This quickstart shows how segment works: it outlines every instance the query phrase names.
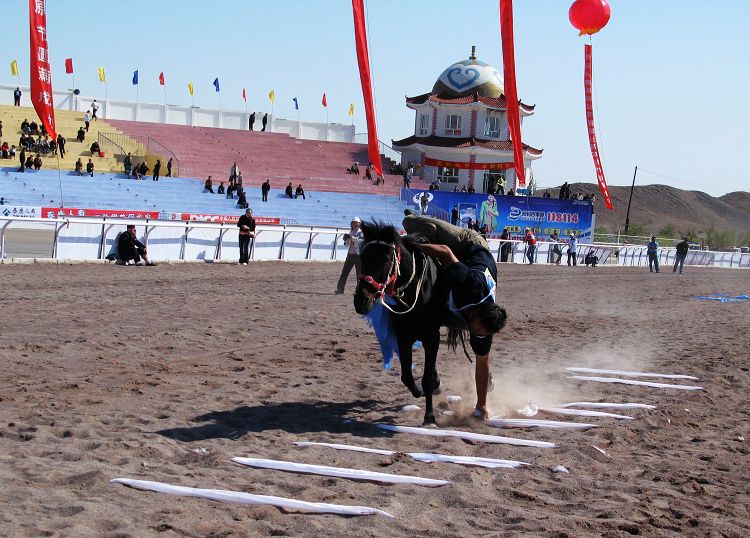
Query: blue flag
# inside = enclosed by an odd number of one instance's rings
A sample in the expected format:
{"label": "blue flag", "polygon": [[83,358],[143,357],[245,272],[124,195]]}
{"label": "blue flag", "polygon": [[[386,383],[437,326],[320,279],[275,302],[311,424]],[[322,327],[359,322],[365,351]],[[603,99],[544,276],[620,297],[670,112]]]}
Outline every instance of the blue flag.
{"label": "blue flag", "polygon": [[215,87],[215,91],[218,92],[220,91],[219,80],[217,77],[213,82],[213,84]]}
{"label": "blue flag", "polygon": [[295,109],[296,110],[298,110],[299,109],[298,104],[297,98],[295,98],[297,97],[293,98]]}
{"label": "blue flag", "polygon": [[133,74],[132,83],[134,85],[138,85],[138,70],[135,70]]}

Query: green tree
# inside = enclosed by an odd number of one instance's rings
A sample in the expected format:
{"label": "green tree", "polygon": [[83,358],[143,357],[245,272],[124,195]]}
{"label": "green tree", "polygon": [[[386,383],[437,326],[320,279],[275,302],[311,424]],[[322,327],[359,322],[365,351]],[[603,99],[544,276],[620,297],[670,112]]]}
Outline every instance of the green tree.
{"label": "green tree", "polygon": [[657,236],[663,238],[668,238],[673,239],[677,237],[677,232],[674,226],[670,223],[663,227],[657,232]]}
{"label": "green tree", "polygon": [[701,238],[699,234],[695,229],[691,228],[685,231],[684,231],[682,235],[683,235],[687,238],[689,242],[694,243],[699,243],[701,242]]}

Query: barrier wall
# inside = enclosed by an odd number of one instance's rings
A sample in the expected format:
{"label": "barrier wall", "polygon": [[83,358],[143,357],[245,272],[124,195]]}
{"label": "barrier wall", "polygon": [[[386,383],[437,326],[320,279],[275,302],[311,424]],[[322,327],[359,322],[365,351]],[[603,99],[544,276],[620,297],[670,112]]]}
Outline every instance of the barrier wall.
{"label": "barrier wall", "polygon": [[[42,226],[54,228],[52,258],[74,260],[104,260],[113,249],[118,235],[130,224],[135,224],[140,241],[148,247],[150,259],[156,261],[197,260],[236,261],[239,257],[239,239],[237,225],[230,223],[179,222],[178,221],[98,218],[50,219],[0,216],[0,260],[5,258],[5,234],[8,229],[27,229]],[[348,250],[341,238],[349,229],[284,225],[280,226],[258,226],[252,243],[250,256],[252,260],[301,260],[332,261],[345,259]],[[599,265],[648,266],[646,247],[578,243],[578,263],[583,265],[585,256],[589,251],[599,257]],[[750,253],[689,251],[685,265],[750,269]],[[516,240],[504,241],[492,237],[487,243],[497,262],[503,262],[503,245],[507,245],[507,263],[528,263],[526,243]],[[566,244],[539,241],[534,258],[535,263],[550,264],[556,261],[552,253],[555,245],[560,245],[562,253],[561,263],[567,263]],[[675,249],[659,249],[660,264],[669,265],[674,263]]]}
{"label": "barrier wall", "polygon": [[[253,111],[228,110],[159,103],[134,102],[108,98],[95,98],[100,106],[99,118],[204,127],[219,127],[228,129],[247,130],[249,125],[249,116]],[[326,141],[354,143],[354,125],[290,120],[275,117],[269,114],[267,131],[285,133],[295,138]],[[95,97],[75,96],[70,91],[53,91],[53,97],[56,109],[83,112],[89,109]],[[13,104],[13,95],[16,85],[0,84],[0,103]],[[22,93],[21,106],[31,107],[29,87],[21,86]],[[259,131],[264,111],[256,111],[255,129]]]}

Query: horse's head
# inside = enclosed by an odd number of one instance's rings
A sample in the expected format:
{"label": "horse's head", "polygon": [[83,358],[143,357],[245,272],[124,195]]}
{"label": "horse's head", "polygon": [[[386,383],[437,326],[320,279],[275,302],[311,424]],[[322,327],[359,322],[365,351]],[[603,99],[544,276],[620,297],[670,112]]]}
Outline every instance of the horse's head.
{"label": "horse's head", "polygon": [[401,240],[398,231],[392,226],[377,221],[369,222],[362,223],[363,243],[360,250],[361,266],[361,272],[354,297],[354,307],[358,314],[365,315],[369,313],[374,302],[386,292],[386,288],[394,283],[398,275],[398,262],[400,255]]}

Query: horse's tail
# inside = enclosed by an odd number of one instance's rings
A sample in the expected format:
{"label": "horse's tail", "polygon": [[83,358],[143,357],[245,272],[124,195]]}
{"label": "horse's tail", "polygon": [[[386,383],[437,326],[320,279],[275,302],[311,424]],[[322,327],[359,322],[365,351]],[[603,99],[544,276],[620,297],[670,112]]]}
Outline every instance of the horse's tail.
{"label": "horse's tail", "polygon": [[458,344],[460,342],[463,350],[466,357],[469,362],[473,362],[468,352],[465,343],[466,333],[468,332],[460,329],[456,329],[448,328],[447,342],[448,346],[455,352]]}

